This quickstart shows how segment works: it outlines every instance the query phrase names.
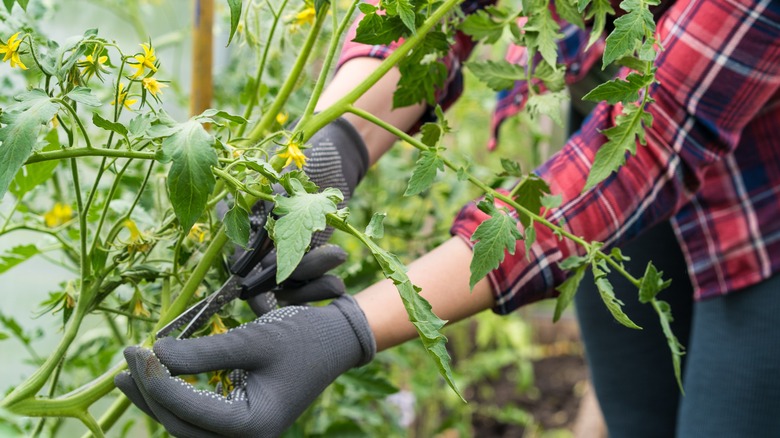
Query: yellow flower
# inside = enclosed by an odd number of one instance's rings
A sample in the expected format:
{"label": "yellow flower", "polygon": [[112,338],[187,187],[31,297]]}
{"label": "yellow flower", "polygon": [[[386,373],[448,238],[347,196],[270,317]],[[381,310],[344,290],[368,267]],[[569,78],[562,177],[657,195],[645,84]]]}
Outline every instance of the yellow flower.
{"label": "yellow flower", "polygon": [[221,318],[216,314],[211,321],[211,326],[210,335],[217,334],[225,334],[228,330]]}
{"label": "yellow flower", "polygon": [[151,315],[149,311],[144,305],[142,299],[139,298],[135,300],[135,302],[134,307],[132,312],[134,316],[139,316],[150,317]]}
{"label": "yellow flower", "polygon": [[130,242],[136,242],[142,239],[141,233],[136,224],[132,219],[126,219],[122,225],[127,228],[130,233]]}
{"label": "yellow flower", "polygon": [[135,79],[144,74],[145,68],[149,68],[152,72],[156,72],[157,68],[155,64],[156,59],[157,59],[153,48],[149,44],[143,43],[141,45],[143,49],[143,54],[136,55],[133,57],[137,63],[133,63],[132,66],[138,71],[131,77]]}
{"label": "yellow flower", "polygon": [[73,211],[70,205],[60,203],[56,203],[51,210],[44,214],[44,219],[46,226],[53,228],[57,226],[61,225],[67,222],[71,219],[73,215]]}
{"label": "yellow flower", "polygon": [[19,48],[22,40],[17,38],[21,32],[18,32],[10,37],[7,43],[0,42],[0,54],[5,54],[2,61],[5,62],[10,60],[10,64],[13,69],[18,66],[25,71],[27,68],[20,59]]}
{"label": "yellow flower", "polygon": [[302,169],[306,161],[306,157],[301,150],[299,144],[295,142],[290,142],[287,146],[285,150],[278,155],[282,158],[286,158],[287,160],[284,167],[290,165],[293,161],[299,169]]}
{"label": "yellow flower", "polygon": [[[119,104],[130,110],[133,110],[129,106],[137,102],[137,99],[128,99],[128,91],[125,91],[125,87],[123,83],[119,83]],[[110,105],[115,105],[117,100],[113,100]]]}
{"label": "yellow flower", "polygon": [[143,78],[142,83],[143,87],[150,92],[152,96],[156,97],[158,93],[162,93],[161,89],[169,86],[159,82],[153,78]]}
{"label": "yellow flower", "polygon": [[306,2],[305,8],[297,13],[291,18],[290,23],[290,33],[296,33],[299,28],[307,24],[312,25],[316,19],[316,10],[311,2]]}
{"label": "yellow flower", "polygon": [[284,124],[288,121],[289,117],[287,113],[278,113],[275,118],[277,123],[280,125],[284,126]]}
{"label": "yellow flower", "polygon": [[108,61],[108,56],[99,56],[87,55],[85,59],[79,61],[77,65],[82,68],[81,74],[88,80],[93,76],[97,76],[98,79],[102,81],[101,73],[108,72],[107,68],[103,65]]}
{"label": "yellow flower", "polygon": [[188,238],[195,242],[199,243],[203,243],[208,235],[208,229],[205,225],[200,223],[195,223],[188,233]]}

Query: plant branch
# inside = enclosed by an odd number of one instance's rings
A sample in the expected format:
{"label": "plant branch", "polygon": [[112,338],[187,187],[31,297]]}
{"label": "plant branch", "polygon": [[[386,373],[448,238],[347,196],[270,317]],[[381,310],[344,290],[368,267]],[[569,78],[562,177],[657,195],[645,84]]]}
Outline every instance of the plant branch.
{"label": "plant branch", "polygon": [[60,150],[34,153],[26,160],[25,165],[52,160],[60,160],[64,159],[91,156],[118,157],[121,158],[133,158],[151,160],[156,160],[155,152],[148,152],[129,150],[120,150],[101,148],[71,148]]}

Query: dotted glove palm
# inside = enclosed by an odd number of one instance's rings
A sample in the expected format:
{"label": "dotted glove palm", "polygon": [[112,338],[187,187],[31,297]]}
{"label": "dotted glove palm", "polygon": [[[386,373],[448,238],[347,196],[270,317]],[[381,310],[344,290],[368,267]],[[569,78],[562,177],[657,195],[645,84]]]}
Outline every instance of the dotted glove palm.
{"label": "dotted glove palm", "polygon": [[[279,309],[221,335],[179,340],[168,338],[160,339],[151,350],[137,347],[126,348],[125,355],[130,371],[116,375],[115,384],[138,407],[164,425],[176,437],[275,437],[280,435],[336,377],[353,367],[364,365],[374,358],[376,350],[375,342],[364,314],[352,297],[344,296],[323,307],[291,306]],[[234,370],[234,388],[226,398],[215,392],[198,390],[175,375],[194,374],[216,370]]]}

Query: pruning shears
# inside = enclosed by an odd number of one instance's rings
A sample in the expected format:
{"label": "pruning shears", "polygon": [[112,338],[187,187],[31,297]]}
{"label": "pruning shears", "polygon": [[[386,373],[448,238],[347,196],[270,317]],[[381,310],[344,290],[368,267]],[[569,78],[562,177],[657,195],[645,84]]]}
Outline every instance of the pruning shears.
{"label": "pruning shears", "polygon": [[158,331],[156,335],[157,339],[167,336],[177,329],[184,327],[176,339],[189,337],[224,306],[237,298],[248,299],[263,293],[272,291],[278,286],[275,279],[277,267],[275,257],[268,257],[274,250],[273,243],[264,226],[271,207],[263,205],[260,209],[260,214],[252,214],[251,219],[249,246],[254,249],[241,252],[230,267],[231,274],[227,281],[214,293],[198,302]]}

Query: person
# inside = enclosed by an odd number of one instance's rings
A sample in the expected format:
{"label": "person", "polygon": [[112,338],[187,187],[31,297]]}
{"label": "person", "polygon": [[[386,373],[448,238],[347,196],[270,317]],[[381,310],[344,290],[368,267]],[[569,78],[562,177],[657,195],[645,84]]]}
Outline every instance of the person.
{"label": "person", "polygon": [[[592,290],[580,290],[576,303],[596,393],[612,437],[689,437],[780,436],[780,380],[780,325],[773,320],[780,311],[780,130],[780,2],[768,0],[676,0],[658,18],[658,40],[663,48],[656,62],[658,82],[651,88],[653,124],[646,131],[647,146],[639,147],[620,170],[590,190],[582,192],[595,153],[606,140],[600,131],[611,126],[621,107],[600,103],[561,151],[536,170],[564,201],[548,215],[554,220],[565,219],[566,229],[588,240],[629,248],[673,271],[674,289],[659,297],[672,301],[677,334],[688,347],[684,365],[684,397],[674,384],[669,353],[651,310],[633,308],[635,289],[615,284],[618,297],[627,303],[626,312],[647,330],[633,332],[614,323]],[[384,280],[353,296],[342,297],[323,307],[290,306],[275,310],[224,335],[184,340],[160,339],[151,350],[131,346],[125,353],[130,372],[118,375],[115,383],[135,404],[177,436],[279,436],[331,381],[346,370],[370,362],[376,353],[417,336],[392,282]],[[540,226],[528,260],[520,248],[470,291],[471,234],[486,216],[471,203],[458,214],[452,228],[453,237],[410,265],[409,276],[440,317],[453,323],[491,307],[496,313],[508,313],[523,305],[554,296],[567,275],[557,263],[581,250]],[[324,108],[369,72],[392,48],[366,48],[346,43],[340,68],[320,102]],[[389,96],[399,76],[393,71],[356,104],[403,129],[411,129],[427,110],[421,105],[392,110]],[[242,369],[230,398],[194,389],[176,376],[219,369]],[[366,143],[371,163],[393,144],[393,137],[362,120],[348,117]],[[572,70],[582,59],[583,33],[563,31],[577,56],[562,56]],[[450,101],[458,92],[457,73],[461,59],[452,57],[449,87],[438,97]],[[507,105],[522,106],[522,89],[507,101]],[[492,2],[466,1],[463,9],[478,8]],[[467,57],[467,50],[453,51]]]}

